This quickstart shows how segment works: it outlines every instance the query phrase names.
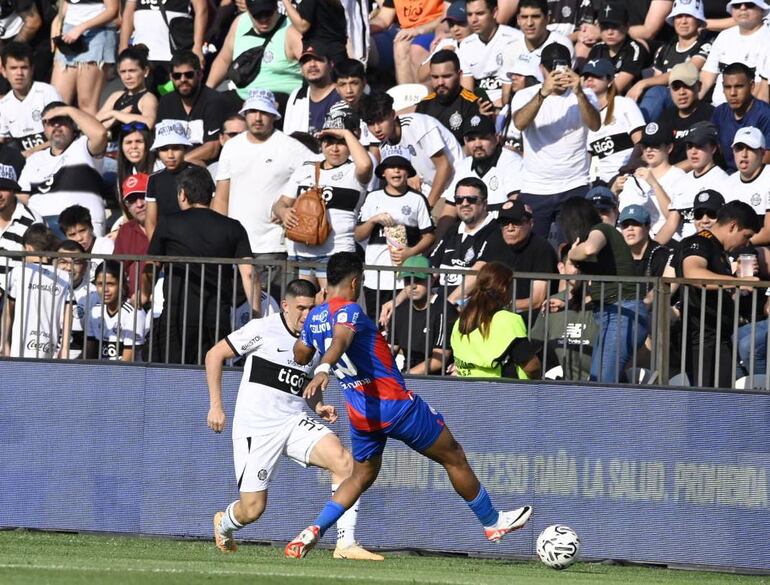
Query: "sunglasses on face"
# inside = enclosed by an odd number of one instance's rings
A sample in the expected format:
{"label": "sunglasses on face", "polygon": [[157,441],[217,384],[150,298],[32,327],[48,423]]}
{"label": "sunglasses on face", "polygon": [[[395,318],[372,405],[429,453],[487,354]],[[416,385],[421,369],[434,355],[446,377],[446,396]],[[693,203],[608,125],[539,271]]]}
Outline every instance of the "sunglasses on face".
{"label": "sunglasses on face", "polygon": [[526,223],[526,220],[515,220],[508,218],[498,218],[497,221],[498,225],[502,228],[508,227],[509,226],[520,227]]}
{"label": "sunglasses on face", "polygon": [[461,205],[467,203],[470,205],[475,205],[480,202],[481,198],[477,196],[455,196],[455,201],[457,205]]}
{"label": "sunglasses on face", "polygon": [[63,116],[58,116],[49,119],[43,120],[43,125],[51,127],[71,125],[71,121],[69,117]]}
{"label": "sunglasses on face", "polygon": [[121,130],[124,132],[129,132],[147,130],[149,129],[147,125],[142,122],[133,122],[122,125]]}
{"label": "sunglasses on face", "polygon": [[191,80],[195,78],[198,72],[194,71],[172,72],[170,75],[173,80],[177,81],[182,79],[182,78],[186,79]]}
{"label": "sunglasses on face", "polygon": [[700,209],[693,212],[693,216],[695,220],[701,220],[705,216],[709,217],[710,219],[715,220],[718,214],[714,211],[705,209]]}
{"label": "sunglasses on face", "polygon": [[144,199],[146,195],[142,194],[140,194],[136,193],[138,194],[134,194],[127,196],[129,197],[124,198],[124,202],[126,206],[130,206],[137,202],[140,199]]}
{"label": "sunglasses on face", "polygon": [[628,221],[621,223],[621,229],[625,230],[626,229],[630,227],[641,227],[642,224],[639,223],[635,221]]}
{"label": "sunglasses on face", "polygon": [[233,138],[239,135],[241,133],[239,132],[233,131],[231,132],[224,132],[224,135],[228,137],[229,138]]}

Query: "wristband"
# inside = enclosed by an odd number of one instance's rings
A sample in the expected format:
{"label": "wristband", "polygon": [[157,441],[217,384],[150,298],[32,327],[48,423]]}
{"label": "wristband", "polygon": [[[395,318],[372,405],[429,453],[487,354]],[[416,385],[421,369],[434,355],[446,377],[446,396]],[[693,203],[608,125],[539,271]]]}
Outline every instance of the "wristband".
{"label": "wristband", "polygon": [[544,100],[545,99],[549,96],[545,95],[543,95],[541,91],[542,90],[538,90],[538,94],[540,97],[540,98]]}
{"label": "wristband", "polygon": [[314,371],[314,375],[317,375],[322,373],[327,375],[328,376],[329,376],[331,365],[327,363],[321,363],[316,367]]}

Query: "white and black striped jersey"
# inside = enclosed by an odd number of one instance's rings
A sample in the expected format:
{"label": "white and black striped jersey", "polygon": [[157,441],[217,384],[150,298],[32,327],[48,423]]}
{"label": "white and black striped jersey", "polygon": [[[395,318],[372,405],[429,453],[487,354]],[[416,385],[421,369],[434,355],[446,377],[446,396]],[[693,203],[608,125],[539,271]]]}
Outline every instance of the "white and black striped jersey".
{"label": "white and black striped jersey", "polygon": [[[382,189],[368,193],[360,212],[360,223],[365,222],[370,218],[381,213],[389,213],[397,225],[404,226],[406,234],[406,247],[413,247],[423,234],[433,232],[435,228],[430,212],[430,207],[424,195],[411,189],[402,195],[392,195]],[[386,233],[387,228],[378,223],[372,231],[365,249],[365,264],[391,267],[392,263]],[[364,270],[364,286],[371,289],[393,290],[394,271]]]}
{"label": "white and black striped jersey", "polygon": [[239,438],[269,434],[288,419],[303,411],[305,401],[301,395],[309,373],[316,366],[317,358],[303,366],[294,361],[293,348],[298,335],[290,330],[282,312],[259,319],[252,320],[225,338],[227,343],[236,355],[246,357],[243,373],[239,388],[233,419],[233,438]]}
{"label": "white and black striped jersey", "polygon": [[644,118],[639,108],[633,100],[619,96],[614,98],[613,118],[608,124],[606,120],[608,108],[603,108],[600,113],[602,124],[598,130],[594,131],[589,130],[587,140],[588,151],[597,159],[597,178],[607,182],[617,175],[620,168],[628,162],[634,149],[634,144],[630,134],[645,127]]}
{"label": "white and black striped jersey", "polygon": [[95,234],[99,236],[104,235],[105,214],[104,201],[101,195],[103,183],[99,170],[100,164],[88,150],[88,140],[86,136],[80,136],[74,140],[64,152],[57,156],[52,155],[50,148],[34,153],[29,157],[18,181],[22,191],[30,194],[29,207],[45,219],[55,223],[61,211],[72,205],[79,204],[89,209]]}
{"label": "white and black striped jersey", "polygon": [[[10,223],[3,229],[0,229],[0,251],[23,252],[22,239],[25,233],[30,226],[35,223],[42,223],[42,218],[27,206],[17,201],[16,208],[12,214]],[[0,259],[0,289],[6,289],[6,275],[8,275],[13,267],[20,265],[20,261],[6,257]]]}
{"label": "white and black striped jersey", "polygon": [[[101,352],[98,359],[119,360],[125,347],[135,347],[143,345],[145,341],[146,313],[141,309],[136,310],[127,300],[119,309],[113,313],[104,305],[100,302],[91,308],[87,326],[87,339],[101,344]],[[88,358],[95,358],[90,354]]]}
{"label": "white and black striped jersey", "polygon": [[502,78],[503,54],[507,45],[523,38],[523,33],[517,29],[504,25],[499,25],[492,37],[486,43],[475,33],[462,40],[457,51],[464,77],[474,77],[477,88],[484,90],[492,101],[499,101],[502,94]]}
{"label": "white and black striped jersey", "polygon": [[72,293],[74,301],[70,343],[70,351],[69,355],[70,359],[76,359],[81,357],[85,344],[85,332],[87,324],[87,317],[91,312],[92,308],[101,302],[95,286],[86,275],[78,286],[73,288]]}
{"label": "white and black striped jersey", "polygon": [[21,151],[27,150],[44,143],[46,139],[44,134],[41,113],[46,105],[54,101],[63,101],[58,91],[50,84],[34,81],[28,93],[23,100],[19,100],[13,91],[10,91],[0,99],[0,136],[7,141],[13,141]]}
{"label": "white and black striped jersey", "polygon": [[460,162],[457,168],[452,182],[443,195],[448,205],[455,206],[454,194],[457,182],[463,178],[472,177],[480,178],[488,188],[487,209],[496,218],[501,205],[507,201],[510,194],[520,192],[522,188],[522,156],[507,148],[501,148],[487,164],[491,164],[491,168],[485,169],[475,159],[469,157]]}
{"label": "white and black striped jersey", "polygon": [[429,188],[432,184],[436,173],[436,169],[431,157],[440,152],[444,151],[453,169],[465,156],[462,147],[452,133],[435,118],[426,114],[413,113],[398,116],[397,120],[401,129],[401,137],[399,142],[387,141],[390,145],[399,146],[409,151],[412,158],[411,162],[417,173],[421,177],[424,187]]}
{"label": "white and black striped jersey", "polygon": [[[359,182],[356,176],[355,164],[350,159],[340,165],[325,170],[322,162],[319,177],[319,182],[329,215],[330,235],[324,243],[318,246],[309,246],[291,241],[287,241],[288,254],[311,258],[332,254],[344,251],[351,252],[355,251],[355,243],[353,233],[360,208],[366,194],[367,186]],[[303,192],[315,185],[315,161],[308,161],[296,170],[289,179],[287,197],[296,198]]]}
{"label": "white and black striped jersey", "polygon": [[718,165],[714,167],[697,177],[692,170],[678,181],[678,187],[676,191],[669,195],[671,199],[670,210],[676,210],[683,217],[677,232],[681,239],[694,235],[696,231],[693,221],[694,220],[693,211],[695,197],[703,190],[712,189],[726,196],[724,189],[725,183],[729,176]]}

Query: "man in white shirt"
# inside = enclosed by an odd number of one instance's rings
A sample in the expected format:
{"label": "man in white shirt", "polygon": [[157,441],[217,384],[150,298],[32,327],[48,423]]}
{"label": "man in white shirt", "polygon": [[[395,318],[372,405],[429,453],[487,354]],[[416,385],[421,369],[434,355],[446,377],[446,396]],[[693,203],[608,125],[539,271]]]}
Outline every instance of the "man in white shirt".
{"label": "man in white shirt", "polygon": [[737,131],[732,144],[732,148],[738,170],[726,180],[722,191],[726,201],[740,200],[751,206],[759,217],[763,228],[750,240],[756,246],[765,246],[770,245],[770,167],[762,162],[767,148],[764,135],[757,127],[745,127]]}
{"label": "man in white shirt", "polygon": [[12,90],[0,99],[0,140],[4,143],[13,143],[26,156],[43,149],[46,142],[41,116],[42,109],[50,102],[62,101],[62,97],[56,89],[49,84],[33,80],[34,71],[32,50],[27,44],[14,42],[7,45],[2,52],[3,75],[7,78]]}
{"label": "man in white shirt", "polygon": [[532,209],[536,234],[547,238],[562,202],[569,198],[586,196],[589,182],[589,157],[586,146],[589,130],[597,131],[601,124],[598,100],[591,90],[582,88],[579,75],[569,68],[571,56],[567,47],[553,42],[542,50],[540,65],[544,75],[544,82],[521,90],[515,95],[511,103],[514,125],[522,134],[524,148],[522,182],[524,186],[519,198]]}
{"label": "man in white shirt", "polygon": [[281,194],[286,193],[287,184],[293,172],[307,160],[312,160],[315,156],[308,148],[274,127],[275,121],[281,118],[276,106],[273,94],[268,90],[255,90],[244,103],[240,112],[246,119],[247,131],[231,139],[224,145],[220,156],[216,179],[217,185],[211,208],[218,212],[240,221],[248,233],[251,249],[255,252],[254,257],[261,260],[278,262],[271,272],[272,282],[280,282],[280,266],[286,259],[286,248],[283,239],[283,227],[278,223],[273,222],[272,207]]}
{"label": "man in white shirt", "polygon": [[58,215],[67,207],[78,204],[88,208],[91,214],[95,235],[104,236],[105,220],[105,207],[102,195],[103,181],[100,173],[102,156],[107,144],[107,129],[94,117],[74,107],[58,102],[50,102],[41,113],[45,135],[51,146],[30,155],[20,177],[19,182],[22,192],[30,194],[29,207],[43,217],[50,226],[56,226]]}
{"label": "man in white shirt", "polygon": [[497,0],[469,0],[466,4],[467,19],[473,34],[462,40],[457,51],[463,73],[461,82],[464,88],[473,91],[477,88],[486,91],[489,98],[496,106],[501,107],[503,51],[507,45],[523,37],[521,31],[505,25],[498,24],[496,20],[497,12]]}
{"label": "man in white shirt", "polygon": [[516,19],[518,27],[523,33],[522,37],[505,47],[503,53],[503,64],[501,69],[502,93],[502,104],[508,104],[511,93],[511,81],[510,76],[518,60],[530,61],[536,65],[540,65],[540,57],[544,47],[555,42],[563,45],[568,48],[572,57],[574,57],[574,47],[571,41],[566,37],[557,32],[548,31],[548,2],[544,0],[520,0]]}
{"label": "man in white shirt", "polygon": [[701,99],[714,87],[712,102],[715,106],[726,101],[722,87],[722,70],[725,66],[735,62],[741,62],[754,69],[756,73],[755,80],[758,86],[763,83],[766,87],[767,81],[761,79],[760,74],[766,73],[768,53],[770,49],[770,30],[764,25],[763,20],[770,12],[770,6],[763,0],[753,0],[749,3],[738,0],[731,0],[727,5],[727,10],[736,22],[735,26],[722,31],[713,42],[711,51],[701,72],[701,90],[699,95]]}
{"label": "man in white shirt", "polygon": [[412,164],[418,175],[410,180],[410,186],[426,196],[431,207],[435,206],[444,190],[449,186],[454,174],[454,168],[465,156],[461,147],[449,129],[431,116],[416,113],[397,116],[393,108],[393,98],[385,92],[375,92],[362,98],[362,117],[372,134],[382,145],[399,146],[409,150]]}

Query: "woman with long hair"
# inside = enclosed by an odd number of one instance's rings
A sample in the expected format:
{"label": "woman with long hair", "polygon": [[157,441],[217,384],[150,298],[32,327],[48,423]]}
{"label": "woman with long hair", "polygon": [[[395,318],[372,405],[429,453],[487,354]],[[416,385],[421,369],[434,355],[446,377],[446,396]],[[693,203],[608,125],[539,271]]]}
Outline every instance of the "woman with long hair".
{"label": "woman with long hair", "polygon": [[539,377],[541,364],[534,347],[528,340],[526,326],[521,316],[510,310],[513,298],[513,270],[501,262],[488,262],[482,267],[477,276],[476,285],[452,330],[451,341],[456,371],[459,376],[488,377],[498,377],[530,379]]}
{"label": "woman with long hair", "polygon": [[117,166],[117,184],[119,189],[128,176],[138,173],[151,174],[156,170],[155,159],[155,153],[150,148],[152,141],[152,133],[149,127],[141,122],[137,122],[122,125],[118,139]]}
{"label": "woman with long hair", "polygon": [[607,183],[618,174],[620,168],[626,165],[632,156],[635,144],[639,142],[645,123],[642,113],[636,103],[629,98],[618,96],[614,81],[615,67],[609,59],[596,59],[588,62],[582,70],[583,87],[591,89],[596,95],[600,104],[601,127],[595,131],[589,130],[587,140],[588,150],[597,160],[597,178]]}
{"label": "woman with long hair", "polygon": [[[636,350],[642,346],[649,332],[649,315],[643,301],[647,288],[639,284],[618,282],[603,283],[599,279],[590,281],[589,292],[594,308],[594,317],[599,327],[599,334],[593,348],[590,380],[611,383],[624,382],[624,371]],[[579,268],[580,272],[587,275],[633,277],[635,273],[633,258],[630,250],[623,237],[614,226],[603,223],[600,216],[590,201],[580,197],[568,199],[562,206],[559,222],[562,230],[571,246],[567,257]]]}
{"label": "woman with long hair", "polygon": [[147,57],[148,49],[142,45],[128,47],[118,55],[117,68],[124,89],[115,91],[109,96],[96,116],[110,131],[110,142],[115,142],[118,138],[123,125],[135,123],[142,123],[150,129],[154,126],[157,112],[158,100],[147,88],[146,83],[147,78],[150,73],[150,65]]}

